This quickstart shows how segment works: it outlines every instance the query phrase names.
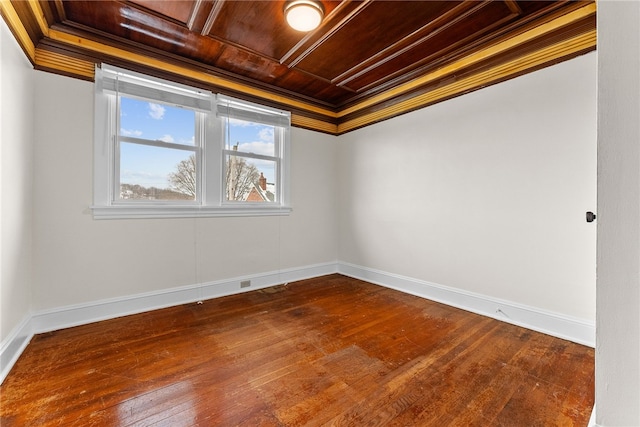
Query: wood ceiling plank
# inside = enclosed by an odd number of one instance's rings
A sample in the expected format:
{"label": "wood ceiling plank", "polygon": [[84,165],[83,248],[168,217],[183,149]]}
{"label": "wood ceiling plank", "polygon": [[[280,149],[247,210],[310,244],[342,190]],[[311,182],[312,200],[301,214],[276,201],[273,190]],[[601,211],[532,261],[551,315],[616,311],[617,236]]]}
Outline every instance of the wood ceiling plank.
{"label": "wood ceiling plank", "polygon": [[518,15],[514,13],[501,2],[488,1],[474,3],[475,7],[437,28],[404,49],[398,48],[390,50],[388,57],[385,58],[340,83],[346,85],[356,92],[361,92],[372,89],[418,69],[421,74],[442,66],[448,62],[462,57],[481,46],[485,36],[491,37],[492,31],[510,22],[514,22]]}
{"label": "wood ceiling plank", "polygon": [[129,3],[141,6],[157,15],[157,16],[180,23],[186,27],[188,27],[188,23],[192,15],[196,0],[164,0],[160,1],[154,0],[125,0]]}
{"label": "wood ceiling plank", "polygon": [[399,7],[389,6],[394,3],[378,2],[374,1],[352,16],[347,25],[343,25],[326,37],[299,61],[293,63],[296,67],[332,81],[337,77],[377,54],[382,50],[399,41],[423,27],[425,23],[437,19],[439,15],[458,4],[457,2],[405,2]]}
{"label": "wood ceiling plank", "polygon": [[204,36],[210,33],[221,10],[224,4],[225,0],[214,0],[213,6],[207,18],[203,28],[200,34]]}
{"label": "wood ceiling plank", "polygon": [[320,45],[347,24],[370,4],[372,0],[364,0],[360,2],[356,2],[349,0],[345,0],[326,17],[318,29],[310,33],[284,55],[280,58],[280,62],[286,64],[290,67],[294,67],[307,56],[320,46]]}
{"label": "wood ceiling plank", "polygon": [[289,71],[287,67],[278,63],[278,62],[253,52],[234,46],[227,46],[222,51],[219,56],[212,65],[239,75],[255,78],[267,83],[271,83]]}
{"label": "wood ceiling plank", "polygon": [[194,0],[193,7],[187,22],[187,28],[191,31],[195,33],[201,33],[205,26],[212,9],[213,9],[213,4],[212,0]]}
{"label": "wood ceiling plank", "polygon": [[512,12],[519,15],[523,15],[523,11],[519,5],[516,0],[504,0],[504,1],[507,6]]}
{"label": "wood ceiling plank", "polygon": [[441,32],[454,25],[486,4],[486,1],[476,3],[468,2],[459,4],[445,12],[432,21],[428,23],[411,34],[385,48],[375,55],[343,73],[334,79],[333,83],[340,85],[345,85],[355,78],[359,77],[384,64],[421,44],[426,42],[436,34]]}
{"label": "wood ceiling plank", "polygon": [[66,13],[64,7],[63,0],[53,0],[53,3],[60,22],[63,22],[67,20]]}
{"label": "wood ceiling plank", "polygon": [[242,1],[225,1],[221,6],[214,23],[207,35],[215,39],[262,56],[277,63],[279,58],[300,40],[301,34],[285,24],[282,6],[282,2],[273,1],[246,2]]}
{"label": "wood ceiling plank", "polygon": [[190,31],[194,31],[195,20],[196,21],[197,20],[204,0],[195,0],[193,4],[191,12],[188,19],[187,24],[186,22],[187,27]]}

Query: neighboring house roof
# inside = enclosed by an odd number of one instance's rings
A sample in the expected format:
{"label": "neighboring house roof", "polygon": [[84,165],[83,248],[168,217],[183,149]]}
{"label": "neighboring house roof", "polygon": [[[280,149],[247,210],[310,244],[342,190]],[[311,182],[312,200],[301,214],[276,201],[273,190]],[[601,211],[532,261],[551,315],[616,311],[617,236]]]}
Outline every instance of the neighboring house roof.
{"label": "neighboring house roof", "polygon": [[257,183],[253,183],[250,191],[244,201],[257,202],[271,202],[275,201],[274,184],[267,183],[267,181],[262,172]]}

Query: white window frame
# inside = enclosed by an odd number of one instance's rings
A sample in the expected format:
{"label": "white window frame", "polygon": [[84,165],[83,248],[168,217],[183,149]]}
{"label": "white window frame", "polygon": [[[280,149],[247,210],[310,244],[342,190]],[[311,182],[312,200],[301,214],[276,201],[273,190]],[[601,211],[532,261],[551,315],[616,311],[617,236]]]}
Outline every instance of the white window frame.
{"label": "white window frame", "polygon": [[[220,95],[216,96],[207,91],[159,79],[108,65],[96,66],[95,81],[94,173],[94,199],[91,208],[95,219],[160,218],[234,216],[287,215],[291,212],[289,194],[289,165],[290,113],[275,109]],[[169,148],[176,148],[196,153],[197,193],[194,201],[154,200],[119,200],[119,147],[120,141]],[[274,125],[276,130],[276,154],[272,157],[249,153],[234,153],[246,157],[276,161],[276,200],[272,202],[229,202],[225,200],[224,186],[225,158],[229,151],[225,149],[225,124],[230,117]],[[158,102],[196,110],[196,133],[194,146],[152,141],[119,135],[119,95],[128,97]]]}

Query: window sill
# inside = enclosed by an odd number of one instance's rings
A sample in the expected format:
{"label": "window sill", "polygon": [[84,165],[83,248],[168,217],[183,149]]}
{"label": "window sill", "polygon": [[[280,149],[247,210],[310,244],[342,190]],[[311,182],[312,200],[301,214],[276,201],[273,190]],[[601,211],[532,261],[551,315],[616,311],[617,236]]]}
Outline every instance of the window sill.
{"label": "window sill", "polygon": [[290,214],[292,210],[290,207],[255,206],[231,207],[189,206],[135,206],[113,205],[111,206],[91,206],[93,218],[97,220],[110,219],[143,219],[166,218],[188,218],[211,217],[240,217],[263,216],[285,216]]}

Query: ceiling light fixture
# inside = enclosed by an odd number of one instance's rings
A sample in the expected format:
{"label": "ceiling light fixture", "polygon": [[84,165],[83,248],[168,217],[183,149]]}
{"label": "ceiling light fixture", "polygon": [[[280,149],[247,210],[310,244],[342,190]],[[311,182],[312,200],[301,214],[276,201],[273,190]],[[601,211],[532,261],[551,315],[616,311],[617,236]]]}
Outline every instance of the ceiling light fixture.
{"label": "ceiling light fixture", "polygon": [[318,27],[321,22],[324,15],[324,9],[321,2],[313,0],[293,0],[286,3],[284,10],[285,16],[288,23],[295,30],[308,32]]}

